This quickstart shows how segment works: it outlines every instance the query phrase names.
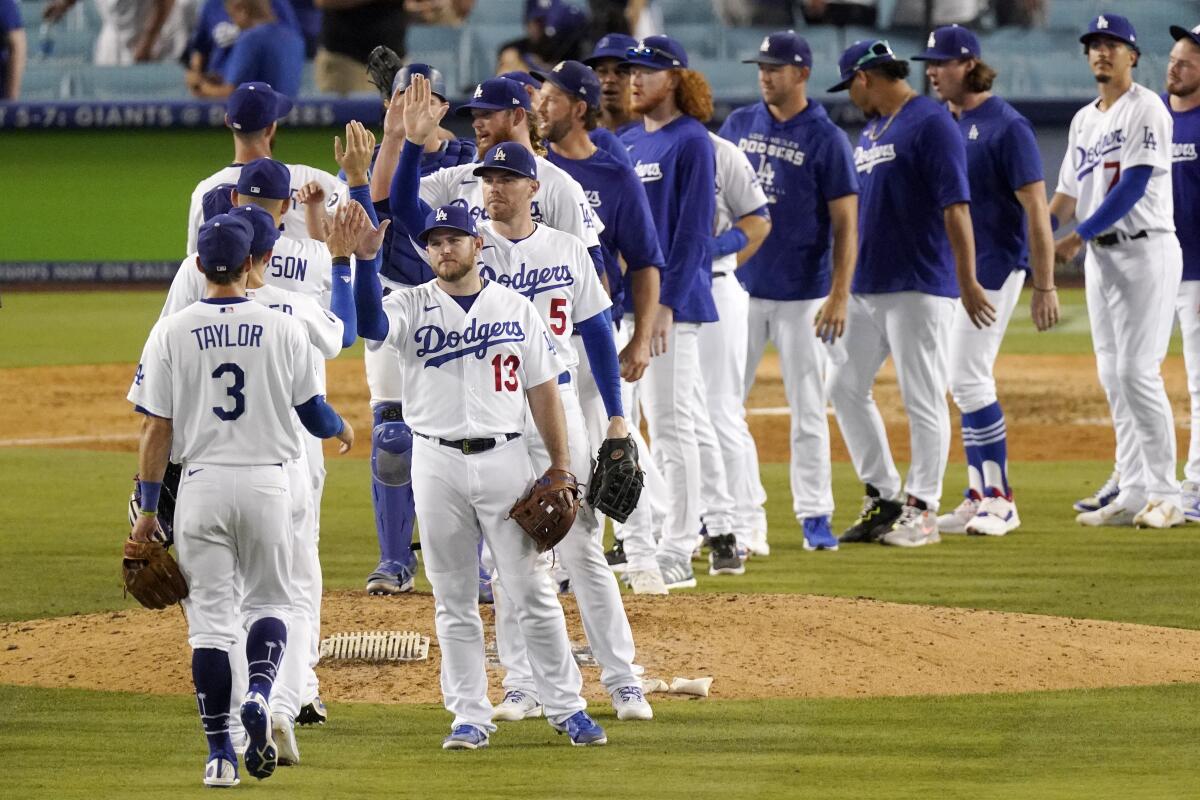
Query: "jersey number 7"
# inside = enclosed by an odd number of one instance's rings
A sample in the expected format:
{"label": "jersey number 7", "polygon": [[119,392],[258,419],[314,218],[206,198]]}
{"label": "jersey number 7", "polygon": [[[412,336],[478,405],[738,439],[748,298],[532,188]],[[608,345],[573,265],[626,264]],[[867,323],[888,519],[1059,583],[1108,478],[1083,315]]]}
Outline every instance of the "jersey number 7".
{"label": "jersey number 7", "polygon": [[1107,161],[1103,163],[1104,171],[1113,170],[1113,174],[1106,189],[1106,194],[1112,191],[1118,182],[1120,177],[1121,170],[1119,161]]}

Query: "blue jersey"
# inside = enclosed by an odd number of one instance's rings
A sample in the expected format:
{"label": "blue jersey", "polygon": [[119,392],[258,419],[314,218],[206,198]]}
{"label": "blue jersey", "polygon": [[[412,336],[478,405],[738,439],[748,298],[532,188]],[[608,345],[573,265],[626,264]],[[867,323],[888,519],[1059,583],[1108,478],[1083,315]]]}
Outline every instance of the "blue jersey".
{"label": "blue jersey", "polygon": [[664,262],[644,188],[632,166],[618,161],[606,149],[599,149],[589,158],[576,160],[561,156],[550,149],[545,158],[565,171],[581,185],[593,211],[602,221],[605,230],[599,235],[606,275],[611,294],[614,319],[620,319],[626,306],[632,311],[632,298],[625,296],[625,283],[618,257],[619,252],[631,272],[650,266],[660,267]]}
{"label": "blue jersey", "polygon": [[622,164],[632,167],[632,162],[624,144],[617,135],[605,128],[599,127],[589,132],[589,137],[593,144],[613,157]]}
{"label": "blue jersey", "polygon": [[1170,108],[1168,96],[1164,94],[1163,99],[1167,106],[1174,123],[1172,155],[1172,179],[1176,234],[1183,252],[1183,280],[1200,280],[1200,226],[1196,225],[1193,215],[1200,206],[1200,157],[1197,152],[1200,147],[1200,107],[1180,114]]}
{"label": "blue jersey", "polygon": [[261,81],[269,83],[276,91],[289,97],[298,96],[305,60],[304,41],[296,29],[279,22],[259,24],[241,32],[233,46],[222,72],[225,83],[236,86],[244,82]]}
{"label": "blue jersey", "polygon": [[715,153],[707,129],[697,119],[684,115],[651,134],[641,124],[626,131],[622,138],[645,190],[665,261],[661,274],[660,302],[674,309],[676,322],[712,322],[718,319],[711,289],[711,263],[709,247],[716,207]]}
{"label": "blue jersey", "polygon": [[828,202],[858,192],[858,184],[849,139],[829,118],[822,105],[810,101],[804,110],[785,121],[777,121],[764,102],[734,110],[722,127],[719,135],[737,145],[747,155],[770,202],[770,212],[775,224],[755,255],[738,268],[737,275],[751,296],[771,300],[803,300],[824,297],[829,293],[832,273],[832,232]]}
{"label": "blue jersey", "polygon": [[946,297],[958,297],[955,264],[944,225],[943,210],[951,205],[970,201],[964,142],[953,117],[944,107],[928,97],[918,96],[907,102],[892,118],[872,120],[864,129],[853,155],[860,182],[859,215],[859,255],[851,291],[862,294],[914,291]]}
{"label": "blue jersey", "polygon": [[23,24],[21,14],[15,0],[0,0],[0,100],[7,98],[6,88],[10,66],[11,54],[8,44],[8,35],[10,31],[23,29]]}
{"label": "blue jersey", "polygon": [[[206,0],[200,12],[194,29],[185,51],[185,63],[190,62],[190,55],[194,52],[201,54],[204,60],[204,72],[222,74],[225,63],[241,31],[231,20],[225,8],[225,0]],[[298,19],[288,0],[271,0],[271,8],[278,21],[300,31]]]}
{"label": "blue jersey", "polygon": [[1042,164],[1034,132],[1028,120],[1001,98],[992,96],[977,108],[962,113],[958,123],[965,143],[970,192],[972,199],[971,213],[975,240],[977,278],[984,289],[999,290],[1015,269],[1028,270],[1029,257],[1028,238],[1024,209],[1014,194],[1018,188],[1043,180]]}

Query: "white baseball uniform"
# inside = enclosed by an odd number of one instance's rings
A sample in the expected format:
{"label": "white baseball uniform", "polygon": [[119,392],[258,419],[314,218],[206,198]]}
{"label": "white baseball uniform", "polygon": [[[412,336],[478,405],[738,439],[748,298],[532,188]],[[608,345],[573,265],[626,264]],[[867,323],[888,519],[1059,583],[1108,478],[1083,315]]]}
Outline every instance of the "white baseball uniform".
{"label": "white baseball uniform", "polygon": [[[1067,154],[1062,163],[1057,191],[1076,200],[1076,218],[1081,221],[1093,215],[1124,170],[1146,164],[1153,170],[1143,198],[1109,230],[1087,243],[1085,259],[1086,297],[1099,376],[1111,407],[1117,439],[1117,467],[1120,474],[1120,493],[1115,501],[1125,508],[1138,511],[1146,501],[1163,500],[1180,505],[1180,487],[1175,474],[1176,443],[1172,413],[1161,376],[1161,361],[1166,356],[1182,271],[1182,254],[1175,234],[1171,165],[1172,120],[1161,100],[1150,91],[1136,83],[1104,112],[1093,101],[1076,113],[1070,128]],[[1105,246],[1098,239],[1113,234],[1116,240]]]}
{"label": "white baseball uniform", "polygon": [[560,723],[587,705],[580,695],[582,678],[572,656],[561,606],[538,564],[538,554],[531,539],[507,515],[512,504],[535,479],[528,442],[521,434],[527,427],[526,389],[556,380],[565,368],[537,311],[523,296],[489,280],[466,310],[435,281],[391,293],[382,304],[390,326],[386,341],[400,354],[406,421],[414,432],[412,482],[426,572],[434,591],[436,628],[442,655],[441,682],[446,707],[455,717],[453,725],[467,724],[493,732],[484,659],[483,626],[478,611],[478,548],[481,535],[495,560],[500,587],[517,611],[520,628],[525,636],[538,694],[551,721]]}

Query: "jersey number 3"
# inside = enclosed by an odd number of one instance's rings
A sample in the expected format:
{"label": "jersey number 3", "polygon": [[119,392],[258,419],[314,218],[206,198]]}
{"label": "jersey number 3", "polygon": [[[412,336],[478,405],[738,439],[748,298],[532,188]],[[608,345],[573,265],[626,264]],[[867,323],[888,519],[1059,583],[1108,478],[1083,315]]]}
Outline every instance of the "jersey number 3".
{"label": "jersey number 3", "polygon": [[516,372],[520,365],[519,358],[515,355],[508,355],[496,354],[492,360],[495,383],[495,391],[516,391],[519,385]]}
{"label": "jersey number 3", "polygon": [[213,371],[211,377],[217,381],[228,375],[232,375],[233,379],[231,384],[225,387],[228,397],[233,399],[233,409],[227,409],[221,406],[212,407],[213,413],[223,421],[232,421],[238,419],[245,411],[245,396],[243,392],[245,385],[245,373],[239,365],[227,362],[220,365]]}

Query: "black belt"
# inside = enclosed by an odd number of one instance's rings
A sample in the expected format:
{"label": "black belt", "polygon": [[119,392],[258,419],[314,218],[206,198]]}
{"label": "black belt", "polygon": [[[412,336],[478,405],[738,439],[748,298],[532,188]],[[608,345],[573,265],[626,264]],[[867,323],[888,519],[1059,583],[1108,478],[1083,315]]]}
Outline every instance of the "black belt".
{"label": "black belt", "polygon": [[1120,232],[1113,232],[1096,236],[1092,240],[1097,246],[1104,247],[1110,247],[1125,241],[1135,240],[1148,238],[1148,231],[1142,230],[1135,234],[1127,234]]}
{"label": "black belt", "polygon": [[730,271],[718,271],[720,272],[715,272],[711,275],[714,279],[726,276],[730,274]]}
{"label": "black belt", "polygon": [[[419,432],[413,431],[415,435],[449,448],[458,450],[464,454],[471,454],[485,452],[497,446],[497,437],[474,438],[468,439],[451,440],[428,436]],[[505,441],[510,441],[519,437],[520,433],[508,433],[504,435]]]}

